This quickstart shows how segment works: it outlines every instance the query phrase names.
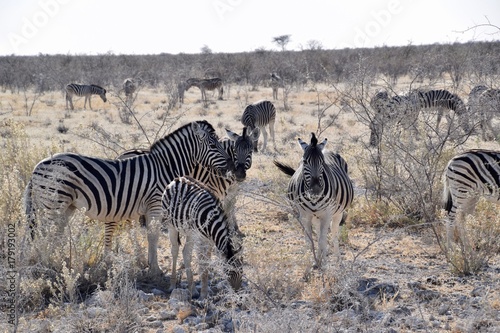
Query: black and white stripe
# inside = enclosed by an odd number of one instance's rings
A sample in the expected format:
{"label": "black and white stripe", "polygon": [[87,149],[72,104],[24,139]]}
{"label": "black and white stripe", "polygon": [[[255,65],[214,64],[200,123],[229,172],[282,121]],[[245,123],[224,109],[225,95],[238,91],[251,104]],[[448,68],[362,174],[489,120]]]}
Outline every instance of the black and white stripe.
{"label": "black and white stripe", "polygon": [[344,217],[344,213],[353,201],[353,185],[348,175],[348,167],[346,161],[337,153],[324,151],[327,141],[326,137],[320,145],[313,132],[310,145],[299,139],[298,140],[304,152],[303,157],[297,170],[285,164],[275,161],[275,165],[283,172],[291,177],[288,187],[287,194],[288,199],[298,208],[301,223],[306,233],[306,242],[314,249],[312,228],[315,224],[318,237],[318,251],[315,259],[317,266],[321,267],[325,261],[327,253],[327,235],[331,226],[334,237],[334,254],[338,257],[340,256],[338,238],[339,226]]}
{"label": "black and white stripe", "polygon": [[[257,129],[249,133],[245,126],[241,135],[226,129],[227,137],[223,138],[219,140],[223,148],[234,162],[235,170],[228,175],[224,176],[200,165],[196,165],[192,173],[187,175],[206,185],[218,199],[222,201],[224,209],[230,218],[230,221],[234,226],[238,233],[239,230],[234,212],[234,206],[239,187],[238,184],[246,179],[246,171],[249,170],[252,164],[253,141],[256,137]],[[123,152],[117,159],[124,159],[143,154],[150,153],[146,150],[140,150],[134,149]]]}
{"label": "black and white stripe", "polygon": [[188,287],[193,297],[197,296],[197,291],[194,285],[191,264],[192,251],[196,241],[199,247],[200,260],[199,265],[202,284],[200,299],[206,298],[208,294],[208,272],[207,261],[210,257],[213,243],[227,264],[226,272],[228,280],[235,291],[240,290],[242,278],[242,262],[238,254],[240,250],[239,242],[233,239],[234,235],[231,229],[229,221],[220,201],[207,187],[192,178],[180,177],[171,182],[167,187],[162,198],[163,222],[168,229],[170,239],[172,256],[172,267],[170,283],[170,290],[175,289],[177,282],[177,275],[176,268],[180,242],[180,234],[186,234],[186,240],[183,249],[183,258],[187,276]]}
{"label": "black and white stripe", "polygon": [[223,80],[217,77],[215,78],[203,79],[195,78],[191,78],[186,81],[185,90],[189,90],[190,88],[194,86],[199,88],[201,92],[203,102],[207,102],[206,90],[211,91],[218,90],[218,99],[221,100],[223,99]]}
{"label": "black and white stripe", "polygon": [[436,128],[440,128],[439,127],[443,114],[445,110],[451,110],[455,112],[464,130],[469,131],[470,127],[467,120],[466,107],[459,95],[453,94],[446,90],[428,90],[416,89],[405,95],[396,95],[393,97],[389,97],[387,91],[380,91],[370,100],[370,106],[374,109],[375,114],[370,124],[371,135],[370,138],[370,144],[374,146],[380,143],[384,126],[392,126],[395,124],[401,124],[406,129],[414,126],[421,110],[438,110]]}
{"label": "black and white stripe", "polygon": [[106,95],[106,89],[96,85],[83,85],[72,83],[67,85],[65,89],[66,93],[66,109],[68,109],[68,101],[72,110],[74,110],[72,99],[73,99],[73,96],[85,97],[84,108],[85,110],[87,101],[87,99],[89,103],[89,107],[92,111],[91,102],[91,95],[99,95],[104,102],[107,102]]}
{"label": "black and white stripe", "polygon": [[141,215],[145,216],[148,229],[148,259],[151,271],[157,273],[159,269],[157,259],[157,245],[159,233],[154,226],[160,222],[161,214],[161,197],[167,185],[176,177],[192,174],[198,164],[222,174],[234,169],[233,161],[221,145],[211,124],[205,121],[199,121],[185,125],[153,144],[148,154],[143,154],[121,160],[110,160],[69,153],[57,154],[38,163],[33,172],[25,194],[26,210],[31,222],[34,223],[34,214],[43,208],[45,218],[53,220],[63,218],[63,222],[67,222],[67,218],[74,209],[85,208],[85,213],[88,217],[105,222],[106,234],[105,233],[106,249],[110,248],[112,235],[117,223],[126,220],[137,220]]}
{"label": "black and white stripe", "polygon": [[247,127],[251,130],[258,128],[259,132],[257,137],[254,141],[254,151],[257,152],[258,150],[258,138],[261,132],[263,133],[264,141],[262,151],[266,151],[267,141],[267,137],[266,126],[268,126],[273,143],[275,149],[276,149],[275,138],[275,133],[274,128],[276,116],[276,110],[272,102],[266,100],[262,100],[246,106],[246,107],[241,118],[241,123]]}
{"label": "black and white stripe", "polygon": [[452,231],[459,231],[457,224],[463,223],[465,215],[473,213],[477,203],[481,197],[498,204],[500,200],[500,151],[485,150],[479,149],[477,150],[471,150],[455,156],[448,163],[444,173],[444,188],[443,195],[444,209],[447,211],[448,219],[446,226],[448,245],[451,245]]}

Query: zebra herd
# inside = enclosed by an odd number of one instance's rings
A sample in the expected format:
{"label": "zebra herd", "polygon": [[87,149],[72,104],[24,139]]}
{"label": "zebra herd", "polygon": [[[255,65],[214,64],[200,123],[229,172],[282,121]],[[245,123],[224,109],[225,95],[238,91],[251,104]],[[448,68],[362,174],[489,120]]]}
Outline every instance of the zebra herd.
{"label": "zebra herd", "polygon": [[[36,223],[54,221],[62,229],[75,209],[84,208],[87,217],[105,222],[105,252],[110,251],[113,233],[120,221],[144,219],[147,230],[149,271],[153,274],[160,274],[157,256],[160,229],[167,229],[171,243],[172,259],[171,290],[177,285],[176,262],[180,246],[180,234],[186,234],[186,241],[182,251],[190,292],[196,296],[191,268],[191,260],[195,238],[199,238],[198,253],[202,259],[210,256],[213,243],[224,260],[226,275],[231,286],[236,290],[241,289],[243,272],[241,238],[234,212],[234,203],[239,183],[246,179],[246,173],[252,165],[252,153],[256,150],[260,131],[264,135],[263,152],[267,144],[267,125],[275,146],[274,128],[276,109],[270,101],[264,100],[246,106],[241,119],[243,129],[241,135],[226,129],[227,138],[220,139],[211,124],[206,121],[195,121],[183,126],[156,142],[148,150],[133,150],[125,152],[113,160],[62,152],[41,161],[35,166],[24,193],[25,209],[33,239],[37,233]],[[286,193],[288,200],[297,208],[307,243],[311,245],[316,268],[324,267],[327,255],[327,235],[331,230],[333,237],[334,256],[340,257],[338,239],[339,227],[353,201],[354,193],[346,161],[339,154],[325,150],[327,138],[320,142],[313,132],[309,143],[297,139],[304,153],[297,169],[275,160],[276,167],[291,178]],[[452,228],[456,228],[456,217],[472,211],[480,195],[497,202],[500,195],[500,151],[474,150],[458,155],[450,160],[444,174],[444,204],[448,213],[447,234],[450,243]],[[370,102],[376,113],[370,128],[372,132],[370,143],[377,145],[381,139],[380,125],[416,118],[421,110],[438,109],[437,128],[445,110],[452,110],[462,119],[460,123],[465,130],[470,126],[466,118],[467,107],[458,96],[445,90],[416,90],[407,95],[389,98],[387,92],[378,92]],[[472,90],[469,99],[469,110],[476,108],[485,125],[491,120],[489,110],[498,110],[495,103],[500,91],[480,86]],[[81,96],[100,95],[105,102],[105,90],[97,86],[83,86],[72,84],[67,87],[67,102],[74,95]],[[208,296],[208,267],[200,265],[202,284],[200,299]],[[314,251],[313,225],[316,229],[318,252]],[[204,86],[197,81],[196,86]]]}

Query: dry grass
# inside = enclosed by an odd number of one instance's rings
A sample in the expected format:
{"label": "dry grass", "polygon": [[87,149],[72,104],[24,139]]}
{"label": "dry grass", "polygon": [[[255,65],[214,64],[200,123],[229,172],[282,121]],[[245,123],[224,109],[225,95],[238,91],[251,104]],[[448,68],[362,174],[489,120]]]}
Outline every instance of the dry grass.
{"label": "dry grass", "polygon": [[[458,277],[452,274],[429,227],[413,227],[397,217],[403,214],[392,206],[375,204],[361,195],[356,198],[341,240],[343,262],[329,264],[322,273],[316,272],[305,282],[303,274],[312,260],[300,226],[284,198],[288,179],[273,166],[273,158],[296,166],[302,155],[296,137],[308,140],[310,133],[317,130],[317,109],[336,96],[324,86],[318,86],[316,90],[291,91],[288,97],[288,111],[284,110],[283,101],[277,101],[276,150],[268,142],[269,152],[255,154],[236,207],[240,229],[244,232],[245,292],[238,298],[228,293],[224,309],[232,316],[237,332],[311,331],[328,332],[409,332],[413,331],[494,332],[499,322],[500,301],[498,275],[500,260],[498,253],[491,256],[488,266],[475,277]],[[200,102],[200,93],[196,88],[186,92],[184,106],[168,111],[166,93],[148,89],[141,90],[132,108],[142,127],[132,120],[130,124],[123,123],[123,106],[118,97],[111,92],[108,104],[93,96],[93,110],[82,110],[83,99],[74,99],[75,111],[66,112],[64,97],[60,92],[45,93],[34,106],[31,116],[26,116],[22,95],[0,93],[0,102],[4,109],[13,111],[0,116],[3,153],[0,157],[2,188],[0,199],[2,223],[2,251],[6,249],[8,236],[5,224],[17,224],[17,269],[21,274],[18,291],[19,331],[133,331],[141,327],[143,332],[156,331],[148,325],[148,317],[162,312],[153,304],[162,298],[146,301],[137,298],[135,290],[166,289],[166,281],[150,281],[143,275],[146,247],[146,232],[136,225],[125,224],[113,240],[115,254],[110,258],[102,258],[103,225],[77,214],[65,230],[38,238],[32,247],[27,242],[28,233],[21,212],[22,191],[32,169],[39,160],[56,152],[67,151],[112,158],[125,149],[150,146],[148,142],[189,121],[207,119],[222,137],[225,128],[241,133],[240,116],[246,104],[261,99],[272,99],[271,87],[251,91],[246,87],[233,86],[223,102],[213,99],[205,109]],[[335,123],[320,136],[329,138],[328,148],[340,152],[348,161],[351,175],[358,189],[362,189],[362,171],[357,164],[359,156],[366,153],[361,142],[368,142],[369,128],[358,121],[354,113],[342,112]],[[377,283],[386,283],[398,290],[386,289],[372,297],[358,292],[360,279],[376,279]],[[160,242],[159,262],[167,277],[170,260],[168,237],[163,235]],[[472,141],[472,145],[499,149],[497,144]],[[326,114],[340,112],[335,104]],[[167,115],[171,127],[161,125]],[[163,326],[166,330],[174,325],[164,320]],[[2,322],[7,322],[7,312],[1,312]],[[0,324],[1,328],[12,329],[12,325]],[[479,208],[492,215],[491,208]],[[0,292],[5,293],[5,284],[0,285]],[[8,272],[8,266],[2,266],[2,273]]]}

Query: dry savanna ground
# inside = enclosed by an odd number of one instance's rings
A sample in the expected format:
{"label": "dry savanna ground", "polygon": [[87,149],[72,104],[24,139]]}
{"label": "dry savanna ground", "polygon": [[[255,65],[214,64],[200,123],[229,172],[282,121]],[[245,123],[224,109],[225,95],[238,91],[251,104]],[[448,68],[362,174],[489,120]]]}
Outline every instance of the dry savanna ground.
{"label": "dry savanna ground", "polygon": [[[199,90],[192,89],[186,93],[184,105],[168,110],[166,93],[161,89],[144,88],[139,91],[132,105],[133,115],[124,107],[123,94],[111,91],[105,104],[96,95],[92,99],[93,110],[83,110],[84,98],[74,98],[75,111],[66,111],[63,93],[53,92],[36,97],[34,93],[0,93],[0,132],[5,153],[2,159],[2,228],[3,252],[7,251],[8,225],[16,225],[16,264],[11,268],[6,256],[2,263],[2,272],[16,271],[17,324],[9,323],[9,307],[4,307],[0,315],[0,330],[23,332],[185,332],[192,331],[221,332],[500,332],[500,256],[497,252],[477,274],[464,277],[454,273],[438,245],[434,231],[442,228],[431,229],[428,225],[389,223],[393,216],[374,209],[365,191],[358,156],[368,153],[369,129],[352,112],[342,111],[340,105],[332,105],[325,114],[337,116],[334,123],[325,127],[324,117],[319,139],[328,138],[327,148],[339,152],[347,160],[356,189],[356,196],[347,221],[341,232],[342,261],[329,263],[323,270],[304,279],[304,272],[312,260],[311,250],[306,247],[301,227],[283,196],[289,179],[274,167],[273,158],[296,166],[302,156],[297,137],[309,141],[310,133],[318,130],[318,112],[331,103],[336,93],[323,86],[289,91],[286,104],[281,91],[277,102],[276,145],[268,141],[268,151],[254,154],[252,166],[244,183],[235,209],[239,225],[244,234],[244,289],[238,296],[227,290],[215,258],[211,261],[215,271],[211,276],[212,297],[206,302],[189,301],[167,293],[170,267],[170,248],[167,234],[161,236],[159,252],[160,266],[165,273],[163,280],[152,280],[145,274],[146,232],[137,222],[125,224],[114,238],[112,260],[102,259],[103,225],[77,214],[70,222],[70,227],[54,237],[52,228],[32,244],[27,241],[26,225],[22,221],[20,200],[26,179],[37,161],[54,153],[64,151],[113,158],[124,149],[146,148],[157,138],[190,121],[205,119],[212,124],[220,136],[225,135],[224,127],[241,134],[240,117],[246,104],[262,99],[272,99],[271,88],[263,87],[253,90],[243,86],[230,86],[221,102],[209,93],[210,102],[206,108],[201,104]],[[3,301],[9,297],[10,281],[0,278]],[[497,143],[483,143],[474,138],[471,146],[497,148]],[[485,205],[491,214],[490,218],[498,223],[494,208]]]}

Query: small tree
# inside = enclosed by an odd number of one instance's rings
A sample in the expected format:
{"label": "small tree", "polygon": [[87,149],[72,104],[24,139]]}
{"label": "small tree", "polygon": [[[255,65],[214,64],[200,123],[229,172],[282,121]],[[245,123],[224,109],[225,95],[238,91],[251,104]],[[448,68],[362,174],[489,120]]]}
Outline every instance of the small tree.
{"label": "small tree", "polygon": [[280,50],[285,51],[286,46],[291,40],[291,35],[280,35],[282,36],[273,37],[273,43],[277,44],[282,49]]}

